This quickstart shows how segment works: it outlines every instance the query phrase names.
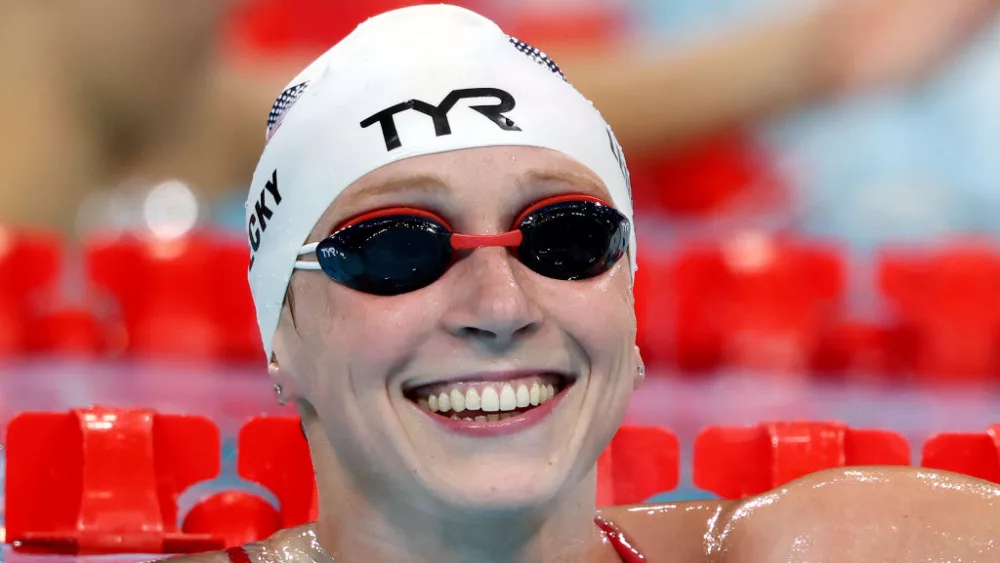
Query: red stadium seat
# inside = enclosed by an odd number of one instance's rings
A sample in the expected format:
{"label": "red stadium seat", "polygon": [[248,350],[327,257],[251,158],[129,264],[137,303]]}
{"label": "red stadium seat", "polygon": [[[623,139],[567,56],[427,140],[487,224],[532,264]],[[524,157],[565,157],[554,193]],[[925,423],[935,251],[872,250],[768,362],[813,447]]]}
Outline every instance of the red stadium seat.
{"label": "red stadium seat", "polygon": [[216,264],[213,275],[219,287],[225,289],[217,294],[216,302],[220,321],[224,329],[223,336],[226,357],[231,360],[252,360],[265,361],[253,300],[247,280],[249,261],[249,252],[244,240],[230,240],[220,242],[217,252]]}
{"label": "red stadium seat", "polygon": [[714,369],[724,365],[801,373],[813,363],[829,321],[839,309],[843,283],[843,267],[838,252],[830,247],[791,242],[756,234],[747,234],[720,245],[694,246],[683,251],[677,260],[673,290],[676,294],[677,364],[682,370],[697,371]]}
{"label": "red stadium seat", "polygon": [[627,13],[616,3],[571,3],[551,4],[543,2],[528,2],[488,14],[509,34],[545,52],[557,51],[562,52],[569,50],[575,52],[605,49],[625,35],[628,22]]}
{"label": "red stadium seat", "polygon": [[991,425],[986,432],[974,433],[944,433],[933,436],[923,446],[921,466],[929,468],[949,471],[975,477],[1000,484],[1000,425]]}
{"label": "red stadium seat", "polygon": [[254,313],[246,281],[248,251],[243,241],[210,233],[195,233],[181,239],[171,240],[142,239],[132,236],[91,239],[86,250],[88,273],[93,284],[107,292],[117,304],[127,339],[126,351],[135,355],[149,357],[192,357],[204,359],[250,359],[261,352]]}
{"label": "red stadium seat", "polygon": [[103,355],[112,348],[112,336],[107,328],[91,310],[78,306],[68,306],[51,311],[36,318],[31,325],[32,334],[30,335],[31,351],[51,355],[65,355],[90,357]]}
{"label": "red stadium seat", "polygon": [[93,407],[62,413],[22,413],[10,422],[7,433],[6,513],[7,541],[43,551],[88,554],[115,553],[178,553],[222,548],[222,539],[206,534],[187,534],[178,530],[177,496],[194,483],[216,477],[220,468],[220,442],[218,428],[207,418],[158,414],[152,411]]}
{"label": "red stadium seat", "polygon": [[316,517],[316,507],[313,501],[316,494],[315,478],[308,446],[301,429],[299,417],[261,416],[250,419],[240,430],[238,441],[238,473],[244,478],[268,488],[279,500],[282,527],[291,527],[314,521]]}
{"label": "red stadium seat", "polygon": [[1000,251],[992,244],[953,244],[937,252],[912,253],[900,252],[883,254],[879,264],[879,281],[881,289],[895,309],[902,328],[912,334],[912,343],[907,351],[912,366],[918,374],[931,378],[951,379],[968,378],[993,378],[1000,374],[1000,282]]}
{"label": "red stadium seat", "polygon": [[671,431],[656,427],[624,426],[619,429],[608,448],[603,452],[598,462],[598,507],[642,503],[655,494],[672,491],[679,483],[679,441]]}
{"label": "red stadium seat", "polygon": [[762,493],[810,473],[829,468],[862,465],[908,465],[910,453],[906,439],[894,432],[879,430],[856,430],[839,423],[809,422],[772,422],[753,427],[708,427],[696,437],[694,459],[694,481],[697,487],[716,493],[724,498],[741,498]]}
{"label": "red stadium seat", "polygon": [[787,184],[778,178],[768,157],[750,141],[744,131],[727,131],[681,148],[647,152],[629,160],[636,209],[646,212],[655,211],[673,216],[703,219],[717,217],[731,224],[733,215],[756,215],[772,212],[787,205],[789,190]]}
{"label": "red stadium seat", "polygon": [[30,327],[39,311],[40,301],[50,297],[60,269],[61,251],[61,241],[54,232],[20,229],[7,229],[0,227],[0,356],[22,354],[31,348]]}
{"label": "red stadium seat", "polygon": [[675,305],[672,301],[673,294],[670,289],[673,282],[671,257],[665,253],[656,251],[655,243],[639,241],[639,246],[644,249],[638,254],[638,269],[635,275],[634,291],[635,309],[637,320],[637,344],[640,348],[643,359],[648,366],[663,366],[674,361],[674,340],[676,318],[673,313]]}
{"label": "red stadium seat", "polygon": [[894,327],[883,326],[875,323],[845,319],[832,321],[830,328],[822,337],[811,367],[812,373],[828,375],[848,373],[865,377],[881,377],[898,375],[905,367],[902,361],[908,350],[912,350],[912,344],[908,339],[911,335],[907,332]]}
{"label": "red stadium seat", "polygon": [[183,531],[188,534],[209,534],[221,538],[226,548],[235,547],[266,539],[282,528],[280,515],[267,501],[251,493],[243,491],[224,491],[204,499],[193,507],[184,520]]}
{"label": "red stadium seat", "polygon": [[367,0],[363,2],[331,2],[327,0],[250,0],[235,11],[229,25],[228,41],[235,50],[262,55],[297,55],[309,59],[317,56],[331,47],[366,19],[386,11],[410,5],[430,3],[426,0]]}

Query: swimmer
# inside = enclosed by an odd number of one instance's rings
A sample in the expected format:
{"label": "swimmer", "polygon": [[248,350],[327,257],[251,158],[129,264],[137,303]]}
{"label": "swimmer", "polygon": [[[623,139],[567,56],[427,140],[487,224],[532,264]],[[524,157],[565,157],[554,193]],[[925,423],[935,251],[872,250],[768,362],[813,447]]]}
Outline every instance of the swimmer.
{"label": "swimmer", "polygon": [[471,11],[442,5],[405,8],[368,20],[294,79],[275,104],[246,208],[252,260],[249,278],[277,399],[298,406],[319,484],[319,521],[252,545],[188,559],[212,563],[601,562],[995,561],[1000,559],[1000,486],[971,478],[915,468],[847,468],[820,472],[753,499],[614,507],[595,511],[597,460],[622,422],[631,392],[643,382],[644,368],[636,342],[632,281],[637,251],[627,168],[620,146],[599,112],[565,80],[555,62]]}

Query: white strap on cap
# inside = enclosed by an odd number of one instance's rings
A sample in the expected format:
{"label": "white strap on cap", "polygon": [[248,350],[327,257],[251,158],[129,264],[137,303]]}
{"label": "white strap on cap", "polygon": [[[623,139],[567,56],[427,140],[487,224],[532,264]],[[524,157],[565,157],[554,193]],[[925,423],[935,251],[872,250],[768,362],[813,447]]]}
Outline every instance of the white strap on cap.
{"label": "white strap on cap", "polygon": [[[247,226],[252,258],[249,279],[265,350],[268,358],[290,277],[309,233],[337,196],[360,177],[392,162],[416,156],[475,147],[504,146],[531,146],[556,150],[590,168],[605,184],[617,209],[631,219],[633,214],[627,166],[619,144],[598,111],[564,79],[557,66],[541,52],[506,35],[493,22],[466,9],[445,5],[422,5],[389,12],[368,20],[303,71],[279,97],[268,119],[268,143],[256,169],[246,206]],[[630,255],[635,269],[636,244],[633,228]]]}

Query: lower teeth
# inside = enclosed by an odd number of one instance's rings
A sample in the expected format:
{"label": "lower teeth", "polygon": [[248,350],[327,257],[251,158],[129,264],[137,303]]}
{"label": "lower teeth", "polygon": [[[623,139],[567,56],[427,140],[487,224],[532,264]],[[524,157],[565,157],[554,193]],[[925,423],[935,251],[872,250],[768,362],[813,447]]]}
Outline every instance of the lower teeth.
{"label": "lower teeth", "polygon": [[453,420],[472,422],[497,422],[518,416],[523,413],[507,413],[503,414],[497,414],[481,415],[473,417],[461,417],[455,414],[449,417]]}

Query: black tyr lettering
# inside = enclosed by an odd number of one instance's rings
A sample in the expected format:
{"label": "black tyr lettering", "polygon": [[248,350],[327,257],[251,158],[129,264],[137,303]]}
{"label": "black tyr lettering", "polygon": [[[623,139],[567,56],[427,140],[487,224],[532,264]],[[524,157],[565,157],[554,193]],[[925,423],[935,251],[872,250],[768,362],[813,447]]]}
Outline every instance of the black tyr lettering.
{"label": "black tyr lettering", "polygon": [[376,123],[380,124],[387,150],[391,151],[402,146],[394,119],[396,114],[410,110],[414,110],[431,117],[435,131],[435,135],[439,137],[452,134],[448,115],[459,100],[489,97],[497,98],[498,103],[494,105],[476,105],[469,108],[484,116],[505,131],[520,131],[519,127],[503,113],[513,110],[516,104],[514,97],[506,91],[495,88],[473,88],[451,91],[438,106],[414,99],[389,107],[361,121],[360,126],[365,129]]}
{"label": "black tyr lettering", "polygon": [[505,91],[494,88],[478,88],[474,89],[457,90],[450,93],[440,105],[446,115],[459,100],[464,99],[487,97],[495,97],[500,101],[495,105],[480,105],[470,106],[471,109],[480,113],[504,130],[511,131],[520,131],[519,127],[510,119],[503,114],[514,109],[516,102],[512,95]]}

